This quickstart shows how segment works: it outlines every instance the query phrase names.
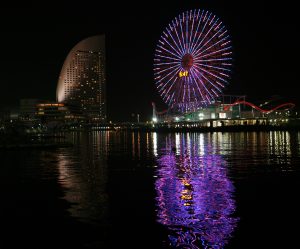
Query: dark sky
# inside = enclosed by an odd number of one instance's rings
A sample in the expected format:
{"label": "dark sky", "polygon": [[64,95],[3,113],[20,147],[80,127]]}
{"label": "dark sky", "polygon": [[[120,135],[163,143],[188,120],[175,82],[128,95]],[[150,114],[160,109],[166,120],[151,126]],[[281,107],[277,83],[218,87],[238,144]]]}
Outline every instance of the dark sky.
{"label": "dark sky", "polygon": [[1,46],[0,67],[1,79],[0,108],[4,106],[17,106],[20,98],[35,98],[55,100],[56,85],[62,64],[70,49],[81,40],[89,36],[100,34],[106,34],[107,85],[108,113],[109,119],[117,121],[128,120],[132,113],[139,113],[142,120],[150,119],[151,113],[151,102],[155,101],[160,109],[166,109],[155,88],[152,69],[154,49],[163,29],[175,17],[184,11],[197,8],[209,10],[215,14],[223,21],[230,33],[234,50],[234,62],[233,75],[228,86],[224,91],[225,94],[238,94],[247,95],[248,100],[256,100],[267,99],[273,95],[279,95],[288,100],[297,101],[299,63],[295,54],[299,54],[299,40],[297,33],[299,32],[297,7],[293,4],[287,2],[269,4],[263,1],[161,1],[120,2],[112,1],[108,4],[103,1],[82,1],[78,3],[71,2],[46,4],[41,1],[37,4],[27,2],[26,6],[12,6],[0,7],[0,18]]}

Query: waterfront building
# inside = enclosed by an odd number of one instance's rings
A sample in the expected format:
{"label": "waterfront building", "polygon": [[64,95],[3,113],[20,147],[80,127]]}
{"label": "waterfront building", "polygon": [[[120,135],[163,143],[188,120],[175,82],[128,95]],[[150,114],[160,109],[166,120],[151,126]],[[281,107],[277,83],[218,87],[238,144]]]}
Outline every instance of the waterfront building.
{"label": "waterfront building", "polygon": [[20,102],[20,116],[21,120],[33,120],[37,111],[37,104],[39,104],[43,102],[43,101],[39,99],[29,98],[27,99],[21,99]]}
{"label": "waterfront building", "polygon": [[246,100],[245,96],[224,95],[219,100],[205,107],[200,108],[195,111],[189,112],[172,112],[172,110],[167,110],[159,112],[158,113],[153,103],[153,116],[152,121],[161,125],[165,124],[178,127],[185,126],[185,125],[195,127],[201,126],[208,127],[230,126],[239,125],[254,125],[271,124],[275,125],[286,124],[292,115],[292,110],[295,106],[295,104],[288,102],[283,102],[270,106],[258,106]]}
{"label": "waterfront building", "polygon": [[83,120],[83,116],[80,109],[76,106],[66,105],[68,104],[62,103],[50,102],[46,102],[44,103],[40,103],[36,105],[37,109],[36,116],[42,123],[56,122],[61,124],[66,123],[71,123],[75,121],[78,121]]}
{"label": "waterfront building", "polygon": [[82,112],[86,119],[90,122],[106,122],[106,87],[105,64],[105,35],[100,35],[87,38],[81,41],[76,45],[72,49],[65,60],[59,77],[56,94],[58,103],[62,103],[71,106],[77,106]]}

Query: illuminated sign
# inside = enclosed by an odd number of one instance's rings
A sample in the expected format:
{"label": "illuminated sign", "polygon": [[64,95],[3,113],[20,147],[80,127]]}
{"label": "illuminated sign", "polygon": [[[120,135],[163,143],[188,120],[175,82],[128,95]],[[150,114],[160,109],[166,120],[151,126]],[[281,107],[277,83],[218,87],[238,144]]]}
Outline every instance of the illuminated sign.
{"label": "illuminated sign", "polygon": [[188,71],[182,71],[184,72],[179,72],[179,75],[180,79],[182,77],[187,77],[188,75]]}
{"label": "illuminated sign", "polygon": [[226,118],[226,113],[219,113],[219,118]]}
{"label": "illuminated sign", "polygon": [[65,105],[62,103],[48,103],[44,104],[37,104],[38,107],[62,107]]}

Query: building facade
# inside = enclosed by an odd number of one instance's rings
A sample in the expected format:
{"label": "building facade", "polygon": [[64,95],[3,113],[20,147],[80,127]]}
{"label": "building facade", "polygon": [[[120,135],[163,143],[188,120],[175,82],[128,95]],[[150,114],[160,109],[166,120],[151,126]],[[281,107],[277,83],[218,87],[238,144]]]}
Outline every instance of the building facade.
{"label": "building facade", "polygon": [[41,103],[44,101],[37,99],[21,99],[20,102],[20,118],[24,120],[31,120],[35,118],[35,115],[37,111],[37,104]]}
{"label": "building facade", "polygon": [[57,102],[67,104],[67,105],[78,106],[88,121],[93,122],[106,122],[106,86],[105,63],[105,35],[95,36],[83,40],[76,45],[69,53],[63,65],[59,78],[57,89]]}

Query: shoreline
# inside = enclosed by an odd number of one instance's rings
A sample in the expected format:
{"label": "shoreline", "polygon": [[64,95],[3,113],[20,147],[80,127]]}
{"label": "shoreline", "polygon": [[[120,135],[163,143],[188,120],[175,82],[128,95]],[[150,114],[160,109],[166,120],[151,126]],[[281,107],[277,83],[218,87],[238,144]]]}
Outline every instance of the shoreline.
{"label": "shoreline", "polygon": [[261,125],[240,125],[238,126],[230,126],[208,127],[177,127],[159,126],[155,127],[143,126],[135,126],[113,127],[94,127],[73,129],[59,130],[53,131],[58,133],[61,132],[82,132],[103,131],[108,131],[125,132],[123,131],[132,132],[138,131],[145,132],[251,132],[256,131],[254,132],[267,131],[300,131],[300,126],[283,126]]}

